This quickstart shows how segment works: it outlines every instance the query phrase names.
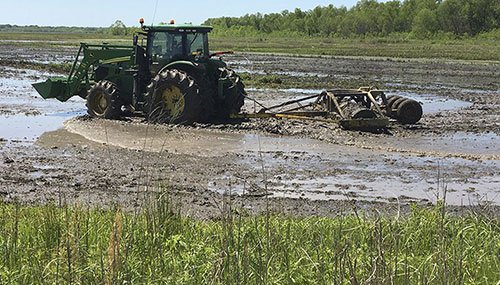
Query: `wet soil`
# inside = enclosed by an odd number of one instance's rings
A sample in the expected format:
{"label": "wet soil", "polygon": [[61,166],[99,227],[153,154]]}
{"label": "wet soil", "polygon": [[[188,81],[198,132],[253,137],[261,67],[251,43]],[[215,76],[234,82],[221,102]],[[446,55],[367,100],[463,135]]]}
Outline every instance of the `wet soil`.
{"label": "wet soil", "polygon": [[[138,117],[116,122],[86,118],[83,99],[75,98],[65,103],[41,99],[29,84],[55,74],[24,69],[14,62],[30,60],[30,55],[36,54],[35,61],[66,62],[73,50],[16,48],[0,51],[0,58],[10,65],[0,67],[0,196],[3,200],[30,203],[64,202],[104,206],[118,204],[128,208],[141,207],[145,197],[155,192],[168,191],[182,204],[182,212],[197,217],[212,217],[218,215],[228,199],[243,211],[255,213],[267,210],[303,215],[335,215],[353,210],[391,212],[407,209],[411,204],[432,205],[446,193],[447,204],[458,212],[485,206],[497,213],[500,203],[500,62],[479,62],[346,58],[317,58],[274,56],[255,54],[237,55],[227,58],[232,68],[242,72],[292,77],[298,81],[334,84],[340,88],[376,85],[390,93],[415,98],[424,105],[425,116],[417,125],[405,126],[392,123],[387,133],[370,133],[341,130],[337,125],[320,122],[270,119],[189,126],[148,125]],[[267,105],[313,93],[318,90],[248,88],[249,97]],[[246,100],[245,111],[253,111],[256,107],[252,100]]]}

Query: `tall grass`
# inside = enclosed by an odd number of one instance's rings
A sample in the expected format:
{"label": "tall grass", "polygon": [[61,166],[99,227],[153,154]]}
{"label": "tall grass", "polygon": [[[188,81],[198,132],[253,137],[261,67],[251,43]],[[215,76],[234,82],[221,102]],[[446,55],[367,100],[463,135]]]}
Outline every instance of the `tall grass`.
{"label": "tall grass", "polygon": [[139,213],[123,212],[119,209],[104,210],[65,206],[23,206],[16,204],[0,204],[0,284],[266,284],[495,284],[500,278],[500,224],[498,219],[475,215],[457,217],[446,214],[440,204],[432,209],[414,208],[405,218],[389,217],[367,217],[348,215],[331,218],[312,217],[302,218],[277,215],[263,216],[245,216],[231,205],[224,207],[220,219],[204,221],[181,216],[172,206],[172,200],[167,196],[161,196]]}

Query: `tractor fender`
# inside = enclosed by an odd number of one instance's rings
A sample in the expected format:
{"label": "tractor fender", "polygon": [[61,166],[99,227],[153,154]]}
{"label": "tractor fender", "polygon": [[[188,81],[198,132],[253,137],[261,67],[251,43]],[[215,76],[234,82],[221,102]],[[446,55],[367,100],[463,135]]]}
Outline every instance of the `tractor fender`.
{"label": "tractor fender", "polygon": [[219,59],[210,59],[209,61],[210,65],[215,67],[216,68],[227,68],[227,64],[223,61]]}
{"label": "tractor fender", "polygon": [[200,69],[199,65],[190,61],[174,61],[164,66],[158,73],[160,73],[164,71],[164,70],[175,69],[181,70],[186,72],[189,74],[193,74],[193,72],[195,72]]}

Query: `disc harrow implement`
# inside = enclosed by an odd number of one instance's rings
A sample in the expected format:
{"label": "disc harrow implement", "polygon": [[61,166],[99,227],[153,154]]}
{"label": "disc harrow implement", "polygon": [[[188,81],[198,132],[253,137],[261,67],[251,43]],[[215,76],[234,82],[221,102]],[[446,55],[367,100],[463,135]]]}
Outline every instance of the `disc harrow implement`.
{"label": "disc harrow implement", "polygon": [[351,130],[372,131],[383,130],[387,128],[391,119],[402,124],[415,124],[421,119],[423,112],[421,104],[415,100],[398,96],[392,96],[388,98],[383,91],[375,87],[362,87],[358,89],[338,89],[326,90],[319,94],[307,96],[289,101],[272,106],[267,107],[259,103],[262,107],[258,112],[232,115],[232,118],[284,118],[300,120],[312,120],[330,123],[335,123],[344,129]]}

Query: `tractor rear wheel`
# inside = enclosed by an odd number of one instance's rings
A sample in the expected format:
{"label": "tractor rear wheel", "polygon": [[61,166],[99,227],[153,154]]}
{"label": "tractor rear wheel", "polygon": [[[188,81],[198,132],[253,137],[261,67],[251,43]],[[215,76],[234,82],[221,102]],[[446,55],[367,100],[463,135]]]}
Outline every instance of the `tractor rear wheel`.
{"label": "tractor rear wheel", "polygon": [[222,118],[228,118],[230,114],[236,114],[240,112],[242,107],[244,104],[244,100],[246,96],[245,87],[239,75],[236,74],[233,70],[226,68],[220,68],[220,74],[219,78],[228,79],[231,83],[230,85],[226,85],[223,90],[224,97],[222,102],[216,115]]}
{"label": "tractor rear wheel", "polygon": [[106,80],[101,80],[92,87],[89,91],[87,95],[87,100],[86,105],[88,114],[92,117],[104,118],[109,119],[115,119],[120,118],[122,112],[121,108],[123,104],[122,100],[121,100],[118,88],[113,82]]}
{"label": "tractor rear wheel", "polygon": [[198,85],[193,78],[183,71],[175,69],[167,70],[160,72],[152,81],[148,88],[146,96],[146,114],[148,121],[156,123],[166,123],[189,124],[195,122],[203,121],[202,106],[202,98]]}

